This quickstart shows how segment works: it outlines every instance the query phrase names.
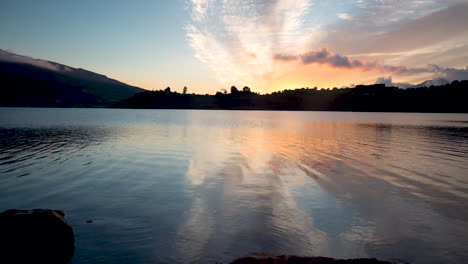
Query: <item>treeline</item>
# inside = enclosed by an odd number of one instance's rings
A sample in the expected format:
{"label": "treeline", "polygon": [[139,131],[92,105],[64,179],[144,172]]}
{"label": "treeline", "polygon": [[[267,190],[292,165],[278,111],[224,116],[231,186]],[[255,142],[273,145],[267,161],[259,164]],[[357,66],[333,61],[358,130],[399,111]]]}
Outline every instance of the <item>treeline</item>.
{"label": "treeline", "polygon": [[402,89],[395,87],[387,87],[383,84],[367,85],[359,85],[354,88],[330,89],[304,88],[280,91],[262,95],[251,91],[248,86],[240,90],[233,86],[229,93],[225,90],[214,95],[208,95],[186,94],[186,87],[183,93],[171,92],[169,87],[164,90],[139,93],[114,105],[113,108],[160,109],[212,109],[267,110],[293,110],[316,111],[358,111],[381,112],[453,112],[468,113],[468,81],[455,81],[447,85]]}

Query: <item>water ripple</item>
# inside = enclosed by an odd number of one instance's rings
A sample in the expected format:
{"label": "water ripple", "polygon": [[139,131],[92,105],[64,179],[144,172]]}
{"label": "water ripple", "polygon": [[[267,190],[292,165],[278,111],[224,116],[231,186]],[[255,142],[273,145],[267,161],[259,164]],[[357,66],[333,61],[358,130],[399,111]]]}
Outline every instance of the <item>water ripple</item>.
{"label": "water ripple", "polygon": [[[415,114],[287,112],[198,111],[79,109],[0,109],[0,209],[45,207],[66,209],[68,218],[76,230],[78,248],[72,263],[204,263],[229,260],[250,251],[268,251],[302,255],[325,255],[342,258],[369,257],[410,260],[416,263],[461,263],[468,258],[464,245],[468,242],[468,177],[468,140],[467,115],[425,115]],[[58,110],[61,116],[51,120],[50,116]]]}

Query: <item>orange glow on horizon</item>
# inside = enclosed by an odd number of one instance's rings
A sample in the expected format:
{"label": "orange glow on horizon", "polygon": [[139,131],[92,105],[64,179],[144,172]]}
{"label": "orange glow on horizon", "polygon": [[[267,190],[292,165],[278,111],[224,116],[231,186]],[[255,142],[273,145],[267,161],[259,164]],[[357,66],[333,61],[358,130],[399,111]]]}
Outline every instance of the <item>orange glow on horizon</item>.
{"label": "orange glow on horizon", "polygon": [[[304,65],[296,62],[280,62],[275,63],[274,72],[264,75],[263,85],[250,85],[239,81],[235,83],[221,84],[215,80],[198,80],[195,82],[187,83],[183,80],[172,81],[170,84],[163,81],[148,78],[142,79],[125,78],[120,79],[125,83],[145,89],[149,91],[156,90],[161,90],[170,87],[172,91],[181,93],[184,86],[188,86],[188,93],[205,94],[213,94],[224,89],[228,91],[232,85],[241,88],[248,85],[254,91],[262,94],[289,89],[305,88],[307,87],[312,88],[316,87],[320,89],[349,87],[360,84],[369,84],[375,82],[377,78],[386,75],[379,71],[368,71],[361,69],[338,68],[327,65],[315,64]],[[413,81],[415,80],[398,80],[402,82]],[[275,75],[275,72],[282,72],[282,75]]]}

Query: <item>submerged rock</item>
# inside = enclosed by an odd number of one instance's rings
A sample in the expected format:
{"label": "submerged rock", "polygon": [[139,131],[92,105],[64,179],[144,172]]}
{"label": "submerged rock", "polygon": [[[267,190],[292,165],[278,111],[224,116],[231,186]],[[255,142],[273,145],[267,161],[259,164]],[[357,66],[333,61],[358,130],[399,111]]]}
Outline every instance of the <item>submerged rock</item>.
{"label": "submerged rock", "polygon": [[288,255],[281,255],[265,253],[251,253],[233,261],[229,264],[396,264],[392,262],[380,261],[376,259],[336,259],[324,257],[303,257]]}
{"label": "submerged rock", "polygon": [[73,255],[74,249],[74,233],[72,228],[64,218],[64,212],[60,210],[41,209],[27,210],[20,210],[12,209],[0,213],[0,263],[38,263],[59,264],[68,262]]}

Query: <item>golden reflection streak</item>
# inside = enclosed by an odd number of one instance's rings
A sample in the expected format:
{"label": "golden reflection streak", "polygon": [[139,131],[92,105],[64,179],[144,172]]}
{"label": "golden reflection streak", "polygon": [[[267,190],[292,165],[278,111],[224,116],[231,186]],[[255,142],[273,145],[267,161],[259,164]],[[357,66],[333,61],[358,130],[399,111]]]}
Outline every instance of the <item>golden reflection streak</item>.
{"label": "golden reflection streak", "polygon": [[[208,149],[208,155],[202,154],[195,154],[187,171],[186,178],[194,185],[212,185],[214,181],[219,180],[219,173],[223,174],[222,182],[223,186],[222,206],[219,207],[223,216],[244,215],[246,210],[266,210],[270,216],[270,225],[278,230],[279,234],[292,234],[303,241],[303,247],[294,249],[298,254],[314,248],[315,252],[322,254],[327,254],[327,234],[314,228],[313,217],[308,215],[297,206],[293,193],[297,187],[306,186],[313,184],[307,174],[298,168],[297,163],[303,160],[304,150],[300,145],[288,146],[290,141],[300,144],[306,144],[318,152],[323,152],[331,148],[338,148],[338,144],[332,140],[337,124],[329,122],[317,124],[313,123],[304,128],[302,123],[282,121],[274,125],[276,129],[267,129],[251,127],[240,130],[236,128],[226,129],[215,138],[211,138],[214,145],[202,147],[203,152]],[[187,224],[196,221],[201,212],[196,210],[188,217]],[[255,199],[266,196],[272,199],[269,204],[256,204]],[[244,206],[233,206],[231,202],[236,201],[252,201]],[[317,137],[303,137],[300,131],[308,130]],[[203,230],[207,222],[199,222],[198,225],[189,225],[194,227],[200,226]],[[204,128],[194,134],[211,133]],[[316,170],[315,172],[320,177],[327,177]],[[199,241],[203,245],[209,241]],[[288,127],[287,131],[281,128]],[[291,137],[297,138],[291,141]],[[315,138],[311,142],[309,138]],[[251,192],[248,188],[254,188]],[[282,248],[288,248],[284,244]]]}

